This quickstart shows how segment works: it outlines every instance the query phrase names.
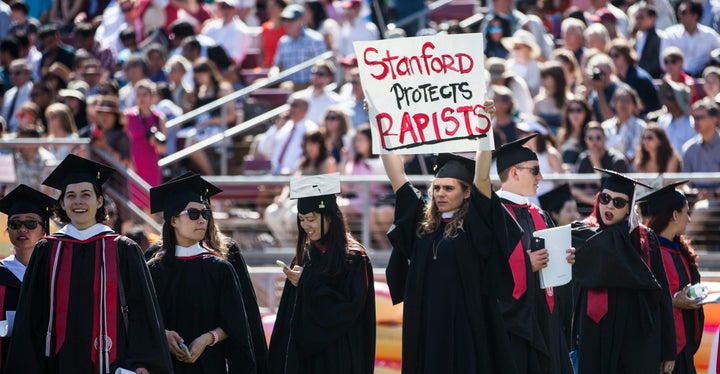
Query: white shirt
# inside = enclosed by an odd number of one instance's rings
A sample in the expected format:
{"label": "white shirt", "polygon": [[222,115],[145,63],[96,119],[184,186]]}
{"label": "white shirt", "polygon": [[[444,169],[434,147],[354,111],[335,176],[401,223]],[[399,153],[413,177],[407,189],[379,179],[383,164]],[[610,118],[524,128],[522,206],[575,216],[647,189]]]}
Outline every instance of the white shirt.
{"label": "white shirt", "polygon": [[15,255],[11,255],[0,261],[20,282],[22,282],[26,270],[26,266],[16,259]]}
{"label": "white shirt", "polygon": [[356,41],[364,41],[379,40],[379,32],[374,23],[363,20],[360,16],[351,22],[347,21],[343,22],[340,28],[340,35],[336,47],[337,49],[343,56],[354,55],[355,51],[352,43]]}
{"label": "white shirt", "polygon": [[530,203],[529,199],[525,196],[524,196],[504,190],[500,189],[502,190],[497,191],[497,192],[498,197],[508,200],[515,204],[522,205],[526,204],[530,204]]}
{"label": "white shirt", "polygon": [[66,225],[56,232],[56,234],[60,234],[74,238],[82,241],[90,238],[102,233],[110,233],[114,232],[111,228],[101,223],[97,223],[92,226],[86,229],[80,230],[70,223]]}
{"label": "white shirt", "polygon": [[230,23],[224,24],[222,19],[219,18],[208,21],[201,31],[201,33],[218,42],[224,48],[227,53],[236,63],[241,64],[245,57],[250,46],[251,42],[250,32],[248,26],[235,15]]}
{"label": "white shirt", "polygon": [[614,149],[624,154],[630,160],[634,159],[637,150],[639,146],[643,131],[646,126],[645,121],[631,115],[618,129],[617,124],[618,120],[617,117],[613,117],[603,122],[602,126],[607,139],[606,142],[606,147]]}
{"label": "white shirt", "polygon": [[176,248],[175,257],[188,257],[197,255],[202,253],[209,252],[203,248],[198,242],[193,245],[189,247],[184,247],[176,244]]}
{"label": "white shirt", "polygon": [[[32,80],[28,82],[18,88],[19,87],[13,87],[7,91],[4,97],[2,105],[2,115],[5,119],[8,126],[9,132],[13,133],[18,131],[19,124],[17,118],[14,114],[18,112],[22,104],[30,100],[30,92],[33,86]],[[17,94],[13,110],[13,113],[9,113],[13,100]]]}
{"label": "white shirt", "polygon": [[313,95],[313,87],[308,87],[300,93],[305,96],[308,102],[308,111],[306,115],[306,118],[316,123],[320,123],[322,120],[325,113],[330,106],[338,104],[342,102],[342,100],[340,96],[334,92],[326,88],[323,93],[317,96]]}
{"label": "white shirt", "polygon": [[[260,141],[258,145],[258,152],[263,155],[270,158],[272,170],[274,174],[292,174],[298,166],[298,162],[303,155],[302,141],[305,134],[310,131],[314,131],[318,129],[317,124],[306,118],[296,123],[289,119],[281,128],[274,126],[267,130],[264,137]],[[280,157],[287,142],[287,148],[280,163]]]}
{"label": "white shirt", "polygon": [[673,119],[671,114],[667,113],[660,116],[657,120],[657,124],[664,129],[672,145],[682,158],[684,154],[683,146],[689,139],[693,138],[696,134],[694,127],[694,121],[692,117],[688,116],[682,116],[674,120]]}
{"label": "white shirt", "polygon": [[[683,53],[684,59],[683,70],[693,75],[698,75],[710,60],[710,53],[715,49],[720,48],[720,35],[714,30],[698,23],[696,32],[690,35],[682,24],[678,24],[667,28],[665,31],[665,37],[661,42],[660,52],[671,46],[678,47]],[[665,69],[662,53],[659,54],[661,67]]]}

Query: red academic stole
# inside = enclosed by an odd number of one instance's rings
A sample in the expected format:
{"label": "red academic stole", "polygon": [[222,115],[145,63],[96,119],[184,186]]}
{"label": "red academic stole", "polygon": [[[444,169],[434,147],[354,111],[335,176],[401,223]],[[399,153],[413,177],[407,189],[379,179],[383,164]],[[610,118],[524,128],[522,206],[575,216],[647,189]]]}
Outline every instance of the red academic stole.
{"label": "red academic stole", "polygon": [[[509,258],[509,262],[512,272],[515,285],[514,286],[512,295],[517,300],[524,295],[527,290],[527,280],[525,256],[525,252],[522,244],[522,240],[519,240]],[[503,203],[507,210],[513,217],[517,221],[513,208],[527,209],[531,216],[535,231],[548,228],[539,210],[533,204],[521,204]],[[553,288],[545,288],[546,301],[551,314],[554,309],[554,299]]]}
{"label": "red academic stole", "polygon": [[[57,270],[53,261],[50,267],[50,286],[52,290],[52,281],[56,282],[54,319],[53,323],[55,338],[55,348],[54,353],[58,354],[64,343],[66,336],[67,321],[69,302],[73,249],[72,244],[83,244],[95,242],[95,261],[93,326],[91,356],[95,372],[104,372],[105,368],[101,367],[102,356],[107,357],[107,361],[102,365],[107,367],[115,361],[117,356],[117,303],[117,249],[116,240],[119,235],[115,234],[103,234],[84,240],[50,236],[46,237],[52,244],[51,258],[55,259],[59,244],[63,243]],[[105,291],[101,285],[103,269],[105,273]],[[57,279],[53,281],[52,276],[54,270],[57,274]],[[102,262],[103,256],[105,261],[104,267]],[[106,300],[101,300],[104,294]],[[103,240],[104,242],[104,256],[103,255]]]}
{"label": "red academic stole", "polygon": [[[677,255],[681,260],[683,265],[683,269],[687,275],[687,279],[691,279],[688,263],[680,251],[668,247],[660,246],[664,265],[669,284],[670,293],[673,294],[673,290],[682,290],[683,286],[680,285],[678,270],[675,266],[673,255]],[[677,354],[686,346],[686,336],[682,313],[682,310],[678,308],[673,308],[674,319],[676,330],[676,340]],[[698,324],[698,315],[697,311],[693,311],[696,328]],[[695,334],[695,340],[699,341],[699,329],[696,329]]]}

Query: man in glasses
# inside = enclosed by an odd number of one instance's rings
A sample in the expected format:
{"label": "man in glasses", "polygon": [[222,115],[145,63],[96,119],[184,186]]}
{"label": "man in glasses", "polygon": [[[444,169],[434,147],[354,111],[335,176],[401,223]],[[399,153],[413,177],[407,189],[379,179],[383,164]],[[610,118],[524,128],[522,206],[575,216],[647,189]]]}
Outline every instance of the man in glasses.
{"label": "man in glasses", "polygon": [[328,108],[333,105],[339,104],[341,100],[340,96],[328,88],[328,84],[335,82],[335,75],[336,71],[335,66],[331,61],[323,60],[315,63],[311,70],[310,82],[310,86],[301,92],[306,98],[309,104],[307,118],[312,121],[319,124]]}
{"label": "man in glasses", "polygon": [[[533,232],[554,226],[550,217],[528,201],[528,197],[536,196],[538,183],[542,180],[537,154],[523,145],[538,134],[534,134],[503,145],[493,152],[493,156],[497,161],[497,169],[502,186],[497,193],[507,213],[506,221],[510,223],[515,222],[522,230],[521,238],[511,250],[509,261],[515,283],[512,295],[512,301],[499,301],[500,306],[516,359],[515,362],[519,373],[529,373],[538,368],[543,372],[560,373],[572,373],[568,349],[563,332],[560,315],[565,313],[564,302],[556,301],[553,288],[540,289],[538,271],[548,265],[548,251],[543,247],[533,245]],[[568,262],[574,262],[573,250],[568,248]]]}
{"label": "man in glasses", "polygon": [[693,118],[689,116],[689,109],[691,97],[691,89],[685,84],[668,80],[664,80],[659,89],[660,98],[664,106],[665,113],[659,115],[656,121],[658,125],[664,129],[673,147],[679,153],[681,157],[684,155],[683,144],[695,135]]}
{"label": "man in glasses", "polygon": [[[55,203],[54,199],[24,184],[17,187],[0,200],[0,212],[7,214],[8,218],[8,224],[7,231],[13,247],[13,254],[0,261],[0,319],[8,319],[7,312],[15,312],[25,271],[36,243],[49,231],[49,219],[52,214]],[[9,336],[0,338],[0,346],[2,354],[0,358],[0,371],[2,371],[10,342]]]}
{"label": "man in glasses", "polygon": [[[704,67],[710,60],[711,52],[715,49],[720,48],[720,36],[714,29],[698,23],[704,12],[702,3],[689,0],[684,0],[679,3],[677,10],[677,15],[679,24],[668,27],[665,31],[666,37],[662,40],[660,51],[664,51],[671,46],[676,46],[682,51],[685,58],[683,65],[683,70],[689,74],[696,77],[700,76]],[[665,69],[665,62],[660,60],[661,66]]]}
{"label": "man in glasses", "polygon": [[[577,173],[594,173],[593,167],[601,167],[605,169],[621,172],[628,172],[628,165],[625,156],[620,152],[606,146],[606,136],[604,130],[600,124],[592,120],[587,127],[584,139],[587,149],[579,155],[577,163]],[[581,211],[587,210],[595,204],[595,194],[599,186],[594,183],[584,183],[582,184],[575,184],[573,194],[577,199]]]}

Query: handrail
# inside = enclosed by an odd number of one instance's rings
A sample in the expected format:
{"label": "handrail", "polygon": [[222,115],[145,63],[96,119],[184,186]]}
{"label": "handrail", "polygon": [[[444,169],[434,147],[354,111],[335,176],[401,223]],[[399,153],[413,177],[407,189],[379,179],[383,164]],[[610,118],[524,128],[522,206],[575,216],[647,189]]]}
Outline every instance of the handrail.
{"label": "handrail", "polygon": [[88,145],[92,142],[90,138],[78,138],[74,139],[68,138],[51,138],[53,139],[45,138],[15,138],[11,139],[0,139],[0,144],[9,146],[32,145]]}
{"label": "handrail", "polygon": [[446,5],[452,2],[452,0],[438,0],[431,3],[426,7],[397,21],[388,24],[387,27],[388,31],[393,30],[396,28],[404,26],[428,14],[434,10]]}
{"label": "handrail", "polygon": [[244,88],[218,99],[199,108],[194,109],[184,114],[169,121],[165,125],[168,129],[186,122],[208,111],[210,111],[227,103],[248,95],[255,90],[261,88],[283,81],[286,78],[309,67],[313,66],[315,62],[333,57],[332,51],[327,51],[317,56],[282,71],[276,76],[263,81],[256,82]]}

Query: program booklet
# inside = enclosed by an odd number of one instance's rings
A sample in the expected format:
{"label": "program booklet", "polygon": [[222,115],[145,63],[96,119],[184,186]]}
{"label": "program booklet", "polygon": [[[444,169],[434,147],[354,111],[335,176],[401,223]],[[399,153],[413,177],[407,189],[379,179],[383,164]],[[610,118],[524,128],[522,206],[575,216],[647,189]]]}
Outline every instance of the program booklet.
{"label": "program booklet", "polygon": [[566,261],[567,253],[567,249],[571,248],[571,229],[570,225],[556,227],[533,232],[533,237],[543,238],[545,243],[545,247],[548,251],[549,257],[548,265],[539,271],[540,286],[544,289],[551,287],[563,286],[572,280],[572,265]]}

